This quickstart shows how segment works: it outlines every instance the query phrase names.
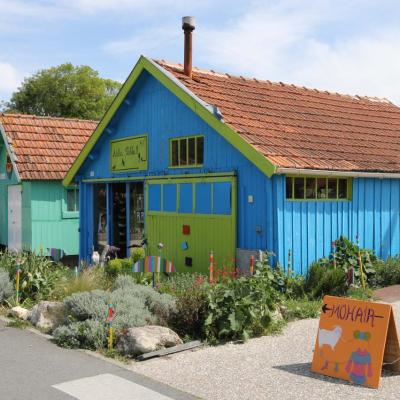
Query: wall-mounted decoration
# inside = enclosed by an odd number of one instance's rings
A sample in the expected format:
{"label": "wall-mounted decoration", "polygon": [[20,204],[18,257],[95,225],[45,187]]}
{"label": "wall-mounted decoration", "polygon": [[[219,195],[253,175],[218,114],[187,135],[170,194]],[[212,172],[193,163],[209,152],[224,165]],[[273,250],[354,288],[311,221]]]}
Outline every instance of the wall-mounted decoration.
{"label": "wall-mounted decoration", "polygon": [[147,136],[139,136],[119,140],[111,141],[110,146],[110,155],[111,171],[114,172],[130,171],[143,170],[147,170]]}
{"label": "wall-mounted decoration", "polygon": [[185,235],[189,235],[190,233],[190,225],[183,225],[182,229],[182,233]]}
{"label": "wall-mounted decoration", "polygon": [[193,265],[193,261],[192,257],[185,257],[185,266],[188,267],[192,267]]}
{"label": "wall-mounted decoration", "polygon": [[183,250],[187,250],[189,247],[187,242],[185,241],[181,243],[181,249]]}

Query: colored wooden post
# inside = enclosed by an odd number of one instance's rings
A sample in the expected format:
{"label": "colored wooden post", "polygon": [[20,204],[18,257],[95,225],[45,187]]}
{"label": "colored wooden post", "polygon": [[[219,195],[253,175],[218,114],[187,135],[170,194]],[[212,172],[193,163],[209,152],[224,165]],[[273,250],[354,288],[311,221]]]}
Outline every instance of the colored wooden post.
{"label": "colored wooden post", "polygon": [[78,279],[78,266],[75,266],[75,278]]}
{"label": "colored wooden post", "polygon": [[109,350],[112,350],[113,346],[113,319],[114,311],[112,303],[111,304],[111,300],[108,305],[108,316],[107,321],[109,325],[108,347]]}
{"label": "colored wooden post", "polygon": [[210,260],[209,269],[209,283],[213,283],[214,279],[214,264],[213,266],[214,260],[213,255],[213,251],[210,252],[209,262]]}
{"label": "colored wooden post", "polygon": [[292,254],[291,255],[291,251],[289,248],[288,255],[288,277],[292,276],[291,275],[291,266],[292,268],[291,264],[292,262],[291,258]]}
{"label": "colored wooden post", "polygon": [[254,255],[251,255],[250,260],[250,275],[254,275]]}
{"label": "colored wooden post", "polygon": [[336,262],[336,242],[334,241],[332,241],[332,248],[333,262],[333,266],[335,270],[337,265]]}
{"label": "colored wooden post", "polygon": [[16,263],[17,270],[16,271],[16,300],[17,306],[19,303],[20,295],[19,291],[20,287],[20,281],[21,263],[21,259],[19,258],[17,258]]}
{"label": "colored wooden post", "polygon": [[360,278],[361,284],[363,288],[364,290],[365,288],[365,278],[363,270],[362,260],[361,255],[359,243],[359,239],[358,235],[356,236],[358,251],[358,261],[360,272]]}

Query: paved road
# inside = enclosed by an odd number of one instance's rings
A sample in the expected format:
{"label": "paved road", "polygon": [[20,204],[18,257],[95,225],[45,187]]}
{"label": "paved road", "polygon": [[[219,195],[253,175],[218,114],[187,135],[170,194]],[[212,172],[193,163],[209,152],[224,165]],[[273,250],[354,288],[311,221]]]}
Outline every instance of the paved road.
{"label": "paved road", "polygon": [[78,351],[62,349],[50,342],[45,338],[28,331],[6,327],[4,322],[0,320],[0,399],[9,400],[69,400],[73,399],[86,400],[191,400],[196,398],[113,364]]}

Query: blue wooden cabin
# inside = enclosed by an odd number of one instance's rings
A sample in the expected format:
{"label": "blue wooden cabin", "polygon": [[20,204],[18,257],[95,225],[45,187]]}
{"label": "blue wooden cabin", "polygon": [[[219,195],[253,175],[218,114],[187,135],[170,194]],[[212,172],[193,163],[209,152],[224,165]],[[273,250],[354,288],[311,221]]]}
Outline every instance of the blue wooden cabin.
{"label": "blue wooden cabin", "polygon": [[114,101],[64,179],[64,184],[78,183],[80,190],[80,259],[89,261],[93,250],[100,250],[107,242],[121,248],[121,256],[128,256],[130,247],[147,237],[150,254],[162,254],[173,261],[178,271],[207,271],[210,250],[220,265],[230,263],[235,258],[246,264],[250,253],[260,249],[275,253],[274,261],[286,267],[290,250],[294,271],[303,274],[314,260],[330,254],[332,241],[343,235],[354,241],[359,237],[360,245],[373,249],[383,258],[400,253],[400,161],[400,109],[389,101],[342,95],[197,69],[187,71],[186,66],[153,60],[142,55]]}

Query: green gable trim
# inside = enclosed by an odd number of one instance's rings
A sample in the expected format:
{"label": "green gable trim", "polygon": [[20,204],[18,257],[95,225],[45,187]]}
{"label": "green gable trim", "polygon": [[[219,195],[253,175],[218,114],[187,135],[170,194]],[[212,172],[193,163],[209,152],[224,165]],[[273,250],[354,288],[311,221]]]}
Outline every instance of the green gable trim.
{"label": "green gable trim", "polygon": [[197,115],[215,130],[265,174],[269,177],[275,173],[277,167],[262,155],[251,145],[242,138],[235,130],[225,123],[222,122],[192,95],[189,91],[183,88],[183,84],[179,85],[174,79],[168,76],[164,70],[145,57],[141,56],[108,110],[105,114],[90,138],[73,164],[62,182],[66,186],[70,185],[74,177],[106,127],[124,100],[143,70],[145,70],[149,73],[176,96]]}

